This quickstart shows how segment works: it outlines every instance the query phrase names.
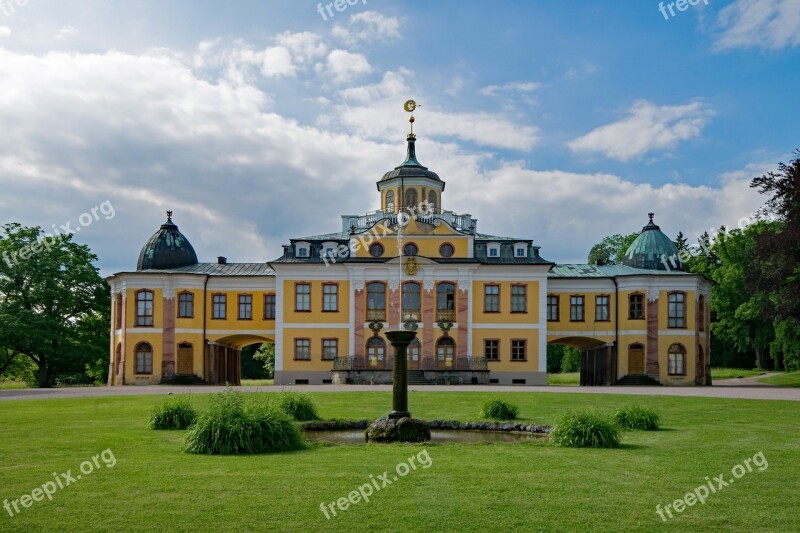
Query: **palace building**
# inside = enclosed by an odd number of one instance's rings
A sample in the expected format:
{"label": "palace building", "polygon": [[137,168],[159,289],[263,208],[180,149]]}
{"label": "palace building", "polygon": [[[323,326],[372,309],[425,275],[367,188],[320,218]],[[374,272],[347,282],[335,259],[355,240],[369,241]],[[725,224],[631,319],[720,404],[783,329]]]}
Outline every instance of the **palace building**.
{"label": "palace building", "polygon": [[408,135],[406,160],[376,182],[381,208],[363,215],[343,215],[339,232],[290,239],[279,258],[264,263],[229,263],[223,256],[213,263],[200,263],[191,244],[172,220],[172,213],[142,248],[135,271],[118,273],[108,278],[113,297],[109,385],[180,383],[241,384],[241,348],[256,343],[275,343],[275,384],[390,383],[394,354],[384,332],[404,328],[416,328],[417,338],[408,349],[409,383],[460,383],[516,385],[547,385],[546,358],[548,344],[564,344],[581,350],[581,385],[632,383],[672,385],[710,385],[709,299],[711,283],[703,277],[683,271],[675,245],[651,219],[628,250],[623,265],[554,264],[544,258],[532,240],[479,233],[477,218],[445,209],[445,181],[417,160],[414,132]]}

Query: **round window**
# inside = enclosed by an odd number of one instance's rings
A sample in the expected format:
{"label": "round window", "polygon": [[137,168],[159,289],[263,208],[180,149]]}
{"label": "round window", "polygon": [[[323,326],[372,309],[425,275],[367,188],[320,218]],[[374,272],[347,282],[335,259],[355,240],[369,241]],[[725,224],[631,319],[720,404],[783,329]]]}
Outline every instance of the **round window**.
{"label": "round window", "polygon": [[369,248],[369,252],[372,257],[380,257],[383,255],[384,251],[384,247],[379,243],[373,243]]}
{"label": "round window", "polygon": [[440,245],[440,255],[443,257],[448,258],[453,256],[454,252],[454,248],[452,244],[447,243]]}
{"label": "round window", "polygon": [[412,243],[407,243],[403,248],[403,254],[406,256],[416,256],[418,252],[418,248],[416,244]]}

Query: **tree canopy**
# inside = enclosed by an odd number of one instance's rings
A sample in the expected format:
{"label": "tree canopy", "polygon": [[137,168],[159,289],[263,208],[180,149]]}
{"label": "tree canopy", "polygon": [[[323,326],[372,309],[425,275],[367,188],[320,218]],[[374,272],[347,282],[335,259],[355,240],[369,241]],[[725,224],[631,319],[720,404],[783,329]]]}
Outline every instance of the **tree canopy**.
{"label": "tree canopy", "polygon": [[589,264],[622,264],[625,253],[630,246],[639,234],[638,231],[627,235],[615,234],[603,238],[601,242],[593,246],[590,251],[588,257]]}
{"label": "tree canopy", "polygon": [[53,385],[57,376],[72,373],[86,373],[88,364],[96,373],[108,371],[108,336],[110,317],[110,289],[93,264],[97,259],[87,246],[74,243],[70,234],[45,238],[40,227],[24,227],[14,222],[3,226],[0,236],[0,348],[13,362],[18,357],[27,357],[37,365],[39,386],[45,387]]}

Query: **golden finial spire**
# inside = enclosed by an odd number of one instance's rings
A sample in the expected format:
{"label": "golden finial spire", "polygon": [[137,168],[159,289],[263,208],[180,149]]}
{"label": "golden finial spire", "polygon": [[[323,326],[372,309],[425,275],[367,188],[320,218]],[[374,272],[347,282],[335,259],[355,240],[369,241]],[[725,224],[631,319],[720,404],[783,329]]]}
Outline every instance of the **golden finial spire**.
{"label": "golden finial spire", "polygon": [[[412,100],[407,100],[404,105],[404,110],[409,113],[413,113],[417,107],[416,101]],[[413,132],[413,125],[415,121],[413,114],[409,117],[410,128],[410,132],[408,135],[408,139],[415,139],[415,135]]]}

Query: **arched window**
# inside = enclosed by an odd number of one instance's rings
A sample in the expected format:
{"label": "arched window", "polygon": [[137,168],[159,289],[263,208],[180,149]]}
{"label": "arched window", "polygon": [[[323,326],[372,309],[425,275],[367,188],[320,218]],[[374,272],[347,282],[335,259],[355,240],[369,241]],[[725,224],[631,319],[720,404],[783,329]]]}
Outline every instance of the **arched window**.
{"label": "arched window", "polygon": [[385,284],[381,282],[372,282],[367,285],[367,319],[371,321],[374,320],[380,320],[382,321],[386,319],[386,303]]}
{"label": "arched window", "polygon": [[380,337],[372,337],[367,343],[367,354],[369,363],[374,365],[380,362],[383,362],[385,357],[386,345],[385,341]]}
{"label": "arched window", "polygon": [[403,315],[402,319],[406,320],[410,319],[419,322],[421,319],[421,289],[419,284],[415,282],[405,282],[403,285],[403,290],[402,311]]}
{"label": "arched window", "polygon": [[153,374],[152,365],[153,353],[151,345],[145,342],[141,342],[135,348],[135,374]]}
{"label": "arched window", "polygon": [[416,189],[410,188],[405,191],[405,208],[416,208],[418,202],[417,198],[417,193]]}
{"label": "arched window", "polygon": [[386,211],[391,213],[395,211],[395,193],[392,191],[388,191],[386,194],[385,199]]}
{"label": "arched window", "polygon": [[154,296],[152,291],[148,290],[141,290],[136,293],[136,326],[153,326],[153,312]]}
{"label": "arched window", "polygon": [[437,342],[437,361],[452,364],[455,352],[455,343],[452,337],[441,337]]}
{"label": "arched window", "polygon": [[440,250],[440,255],[445,258],[449,258],[453,256],[455,251],[453,245],[449,243],[443,243],[440,247],[439,252]]}
{"label": "arched window", "polygon": [[437,197],[436,192],[432,190],[433,191],[430,191],[428,195],[428,199],[429,207],[432,212],[436,212],[435,211],[437,207]]}
{"label": "arched window", "polygon": [[442,282],[437,285],[437,321],[455,321],[455,285],[450,282]]}
{"label": "arched window", "polygon": [[410,243],[406,243],[403,247],[403,255],[408,256],[416,256],[418,252],[418,248],[416,244],[412,242],[408,242]]}
{"label": "arched window", "polygon": [[682,345],[677,343],[670,346],[668,352],[668,375],[686,375],[686,348]]}

